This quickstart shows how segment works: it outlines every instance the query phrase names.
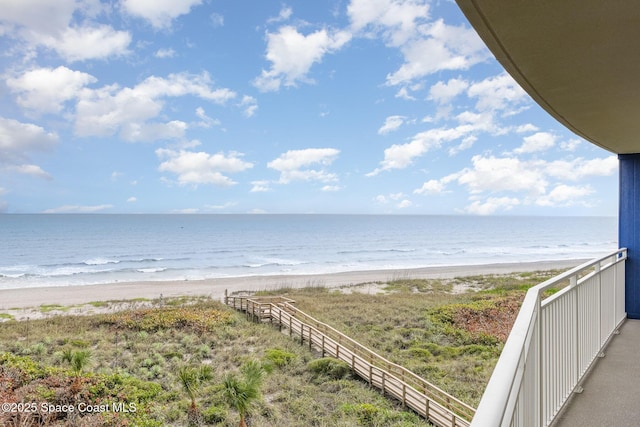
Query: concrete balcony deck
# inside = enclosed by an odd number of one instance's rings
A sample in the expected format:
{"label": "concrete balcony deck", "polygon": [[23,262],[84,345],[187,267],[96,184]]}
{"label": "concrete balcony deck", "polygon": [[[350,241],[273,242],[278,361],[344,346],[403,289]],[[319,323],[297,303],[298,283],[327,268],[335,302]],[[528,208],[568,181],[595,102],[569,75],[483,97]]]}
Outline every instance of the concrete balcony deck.
{"label": "concrete balcony deck", "polygon": [[552,425],[554,427],[598,427],[602,426],[615,427],[640,426],[640,320],[627,320],[620,329],[620,334],[613,337],[605,351],[605,357],[599,359],[594,367],[583,382],[584,392],[574,395]]}

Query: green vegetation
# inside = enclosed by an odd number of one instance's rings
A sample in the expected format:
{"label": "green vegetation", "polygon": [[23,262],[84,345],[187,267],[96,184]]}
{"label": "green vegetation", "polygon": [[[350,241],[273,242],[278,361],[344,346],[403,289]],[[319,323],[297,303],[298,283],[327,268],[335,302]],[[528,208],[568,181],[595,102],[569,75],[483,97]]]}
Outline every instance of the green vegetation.
{"label": "green vegetation", "polygon": [[[239,422],[254,426],[308,425],[313,426],[428,426],[424,420],[353,376],[347,363],[323,357],[267,324],[257,324],[217,302],[203,299],[158,300],[146,301],[145,309],[123,304],[121,311],[98,315],[76,316],[60,315],[41,320],[5,320],[0,331],[0,385],[1,403],[38,402],[56,406],[85,404],[96,410],[70,413],[64,411],[8,412],[0,413],[0,425],[174,426],[197,425],[237,426]],[[275,292],[296,300],[299,308],[339,330],[392,361],[410,369],[451,394],[476,406],[527,288],[559,272],[474,277],[449,280],[414,280],[404,277],[381,284],[382,294],[370,295],[330,290],[317,286],[306,289],[289,288]]]}
{"label": "green vegetation", "polygon": [[192,366],[182,366],[178,371],[177,375],[183,389],[188,396],[191,403],[189,408],[187,420],[189,426],[200,425],[200,412],[197,406],[196,399],[203,384],[212,379],[213,376],[211,367],[206,365],[202,365],[198,367]]}
{"label": "green vegetation", "polygon": [[477,405],[510,330],[526,290],[561,273],[557,270],[495,275],[486,275],[433,280],[399,277],[380,285],[381,293],[373,295],[320,288],[295,289],[287,288],[261,294],[283,295],[296,301],[296,306],[317,319],[328,324],[391,361],[411,370],[442,389],[473,406]]}
{"label": "green vegetation", "polygon": [[226,374],[223,380],[223,395],[227,404],[238,412],[240,418],[239,427],[247,427],[246,421],[246,417],[255,406],[258,400],[261,396],[261,388],[267,371],[260,361],[250,360],[241,367],[242,378],[233,373]]}

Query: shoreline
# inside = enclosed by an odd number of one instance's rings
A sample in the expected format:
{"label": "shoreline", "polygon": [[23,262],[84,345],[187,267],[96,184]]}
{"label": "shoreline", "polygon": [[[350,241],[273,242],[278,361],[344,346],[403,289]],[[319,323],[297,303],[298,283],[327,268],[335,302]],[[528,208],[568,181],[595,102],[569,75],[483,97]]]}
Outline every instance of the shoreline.
{"label": "shoreline", "polygon": [[72,306],[102,301],[119,301],[124,300],[206,296],[213,299],[222,300],[226,289],[231,294],[242,292],[251,292],[284,288],[324,287],[331,288],[386,281],[400,278],[423,279],[451,278],[477,275],[500,274],[571,268],[579,265],[588,260],[575,259],[547,261],[428,267],[405,269],[354,271],[320,274],[252,276],[195,280],[134,282],[117,282],[104,284],[51,287],[20,288],[0,290],[0,313],[48,305]]}

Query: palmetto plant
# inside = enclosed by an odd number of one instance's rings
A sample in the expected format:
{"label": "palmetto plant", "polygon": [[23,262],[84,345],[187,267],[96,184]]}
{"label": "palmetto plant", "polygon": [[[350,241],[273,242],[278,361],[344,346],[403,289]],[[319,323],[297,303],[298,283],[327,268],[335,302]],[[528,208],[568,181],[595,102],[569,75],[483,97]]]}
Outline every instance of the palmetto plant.
{"label": "palmetto plant", "polygon": [[82,373],[89,363],[91,358],[91,352],[88,350],[78,350],[74,351],[70,349],[67,349],[63,351],[62,359],[70,365],[75,377],[73,385],[73,389],[78,392],[79,388],[80,382],[80,377]]}
{"label": "palmetto plant", "polygon": [[188,414],[188,425],[199,425],[199,411],[196,402],[196,398],[202,384],[212,378],[212,369],[208,366],[192,367],[194,366],[182,366],[178,371],[178,377],[183,389],[188,396],[191,402]]}
{"label": "palmetto plant", "polygon": [[246,427],[246,423],[245,419],[251,408],[261,396],[260,389],[266,373],[264,366],[258,361],[254,360],[246,363],[241,367],[242,379],[236,374],[229,373],[225,376],[223,382],[223,389],[224,397],[228,405],[237,410],[240,415],[239,427]]}

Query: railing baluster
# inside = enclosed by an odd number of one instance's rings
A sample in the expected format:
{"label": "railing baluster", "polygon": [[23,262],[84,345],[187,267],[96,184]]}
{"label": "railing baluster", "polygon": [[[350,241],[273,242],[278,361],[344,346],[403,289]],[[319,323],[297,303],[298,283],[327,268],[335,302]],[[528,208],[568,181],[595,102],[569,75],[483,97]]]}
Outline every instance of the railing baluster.
{"label": "railing baluster", "polygon": [[[626,249],[621,249],[602,258],[590,261],[557,276],[529,290],[507,341],[472,422],[473,427],[515,426],[523,423],[537,427],[548,426],[560,411],[572,392],[579,389],[582,378],[626,316],[624,312],[624,276]],[[570,282],[568,286],[542,301],[543,292],[562,283]],[[537,394],[537,398],[525,399],[528,389]],[[530,352],[536,362],[528,364]],[[613,310],[613,316],[609,317],[608,310]],[[532,418],[526,414],[537,414]]]}

